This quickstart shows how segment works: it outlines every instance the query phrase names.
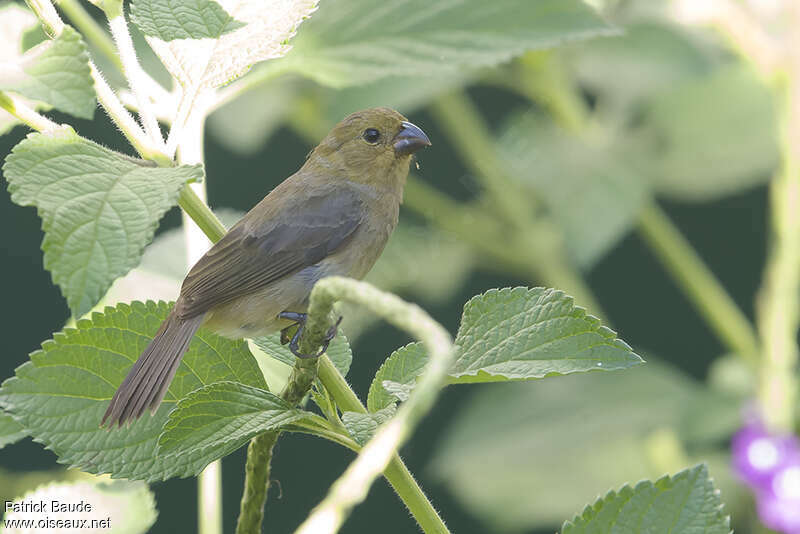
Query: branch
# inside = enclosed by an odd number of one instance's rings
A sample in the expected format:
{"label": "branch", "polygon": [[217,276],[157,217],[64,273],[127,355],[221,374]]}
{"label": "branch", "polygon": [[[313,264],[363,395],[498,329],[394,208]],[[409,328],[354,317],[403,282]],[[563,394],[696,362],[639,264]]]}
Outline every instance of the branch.
{"label": "branch", "polygon": [[422,309],[391,294],[380,291],[366,283],[339,277],[328,277],[317,283],[311,293],[305,333],[300,340],[300,351],[306,351],[319,345],[330,325],[330,316],[334,302],[342,300],[364,306],[423,342],[430,354],[430,360],[411,397],[401,406],[396,415],[381,428],[339,479],[334,484],[326,497],[296,532],[307,534],[320,534],[337,532],[352,507],[363,501],[374,479],[387,469],[400,446],[405,442],[422,416],[429,411],[445,381],[454,356],[453,346],[449,334]]}
{"label": "branch", "polygon": [[52,131],[63,127],[37,112],[22,99],[11,93],[0,91],[0,107],[12,115],[31,128],[38,131]]}

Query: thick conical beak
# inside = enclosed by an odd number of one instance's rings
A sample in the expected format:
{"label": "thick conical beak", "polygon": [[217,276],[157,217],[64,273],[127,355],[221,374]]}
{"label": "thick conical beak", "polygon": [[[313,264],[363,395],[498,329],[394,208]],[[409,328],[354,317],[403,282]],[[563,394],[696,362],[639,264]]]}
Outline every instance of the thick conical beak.
{"label": "thick conical beak", "polygon": [[432,144],[426,134],[418,127],[412,123],[403,121],[401,130],[393,139],[393,144],[396,154],[400,156],[405,156],[410,155],[422,148]]}

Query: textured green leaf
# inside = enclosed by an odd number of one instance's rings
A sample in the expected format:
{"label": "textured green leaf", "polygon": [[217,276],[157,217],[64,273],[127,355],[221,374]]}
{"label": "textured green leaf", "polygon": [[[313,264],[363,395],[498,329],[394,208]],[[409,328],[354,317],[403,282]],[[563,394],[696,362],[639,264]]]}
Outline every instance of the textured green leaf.
{"label": "textured green leaf", "polygon": [[131,17],[133,21],[145,35],[156,37],[164,41],[171,41],[177,39],[185,39],[218,38],[245,25],[244,23],[237,21],[230,15],[215,0],[134,0],[131,4]]}
{"label": "textured green leaf", "polygon": [[482,382],[526,379],[594,370],[608,370],[625,369],[643,362],[612,330],[601,325],[599,319],[586,314],[585,310],[574,305],[573,299],[561,291],[551,289],[518,287],[490,291],[472,298],[465,306],[460,327],[455,342],[457,346],[456,361],[450,372],[451,383]]}
{"label": "textured green leaf", "polygon": [[607,34],[612,30],[592,9],[579,0],[458,0],[446,2],[431,2],[427,0],[397,0],[377,4],[372,0],[327,0],[294,40],[294,49],[285,57],[286,66],[327,85],[340,87],[370,82],[386,76],[415,76],[462,72],[466,69],[496,65],[528,50],[552,47],[567,41]]}
{"label": "textured green leaf", "polygon": [[111,473],[115,477],[155,480],[196,474],[206,463],[202,452],[156,455],[157,441],[168,414],[178,401],[192,391],[205,385],[221,381],[234,381],[258,388],[266,388],[264,380],[244,341],[228,340],[201,329],[193,339],[179,367],[162,404],[153,417],[146,415],[127,428],[108,430],[99,427],[100,420],[114,392],[154,335],[170,309],[166,303],[135,302],[130,305],[122,304],[77,322],[77,328],[67,328],[42,345],[42,350],[32,353],[31,360],[17,368],[15,376],[5,381],[0,391],[0,405],[28,430],[31,436],[56,454],[62,462],[92,473]]}
{"label": "textured green leaf", "polygon": [[507,162],[512,176],[543,199],[553,218],[563,231],[568,251],[576,263],[583,268],[589,268],[616,244],[632,228],[642,207],[649,197],[650,183],[639,174],[626,166],[629,158],[621,157],[619,148],[612,144],[613,136],[609,135],[606,143],[592,143],[596,137],[575,135],[559,127],[550,120],[538,114],[530,112],[515,115],[506,126],[498,142],[498,148],[503,160]]}
{"label": "textured green leaf", "polygon": [[663,532],[678,532],[684,534],[727,534],[731,532],[729,517],[723,513],[719,492],[715,489],[705,464],[701,464],[670,477],[666,476],[654,482],[642,481],[633,488],[625,486],[617,492],[613,491],[586,508],[582,514],[564,524],[561,530],[562,534],[631,534]]}
{"label": "textured green leaf", "polygon": [[346,429],[353,439],[361,446],[365,445],[374,435],[378,427],[392,417],[396,411],[396,406],[393,404],[373,413],[343,412],[341,419]]}
{"label": "textured green leaf", "polygon": [[710,75],[671,88],[649,102],[642,117],[642,126],[631,138],[631,159],[645,176],[651,177],[658,192],[680,199],[700,201],[721,197],[764,182],[770,178],[779,161],[776,114],[771,91],[746,65],[734,65],[717,69]]}
{"label": "textured green leaf", "polygon": [[[85,479],[73,482],[51,482],[40,486],[13,501],[15,503],[43,502],[47,504],[49,512],[40,513],[25,511],[6,513],[4,517],[6,524],[12,521],[21,523],[38,521],[42,519],[76,521],[85,520],[88,524],[92,520],[98,521],[111,518],[110,523],[113,528],[109,530],[115,534],[142,534],[148,531],[155,522],[158,515],[154,496],[146,484],[140,482],[89,480]],[[77,497],[92,506],[90,511],[53,514],[49,507],[52,500],[64,503],[77,504]],[[74,528],[62,527],[49,529],[39,528],[23,530],[27,532],[57,530],[69,531],[102,532],[108,528]],[[3,531],[18,533],[23,531],[14,528]]]}
{"label": "textured green leaf", "polygon": [[[326,353],[342,376],[346,376],[349,371],[352,360],[352,350],[346,337],[340,329],[336,336],[331,342]],[[291,352],[287,345],[280,344],[280,334],[276,333],[271,335],[255,339],[254,342],[259,348],[272,357],[290,366],[294,366],[296,358]]]}
{"label": "textured green leaf", "polygon": [[423,370],[428,361],[428,355],[421,343],[411,343],[394,351],[384,362],[377,372],[370,386],[367,401],[368,411],[375,413],[392,405],[398,400],[395,396],[386,391],[383,385],[383,381],[390,381],[401,384],[413,385]]}
{"label": "textured green leaf", "polygon": [[[728,400],[727,407],[709,398],[709,392],[693,378],[653,358],[648,358],[648,363],[620,373],[585,373],[532,384],[520,383],[486,385],[478,390],[450,421],[447,434],[438,447],[430,464],[434,475],[464,506],[497,531],[525,531],[559,524],[589,502],[624,482],[657,477],[688,464],[686,460],[667,466],[650,449],[650,437],[668,430],[680,438],[696,459],[709,460],[720,456],[716,449],[732,433],[720,434],[718,424],[710,425],[702,437],[692,420],[697,417],[731,420],[739,414],[741,403]],[[712,467],[728,498],[739,486],[727,470],[728,461],[724,458]],[[531,501],[530,495],[540,496]]]}
{"label": "textured green leaf", "polygon": [[137,265],[145,246],[151,239],[159,220],[167,210],[176,204],[179,191],[187,181],[202,178],[203,171],[200,165],[169,168],[150,167],[144,162],[112,151],[78,136],[71,130],[63,129],[52,133],[30,135],[16,146],[6,160],[3,169],[12,201],[20,205],[37,207],[45,234],[43,245],[45,268],[51,271],[54,282],[59,285],[74,315],[78,317],[93,307],[115,280]]}
{"label": "textured green leaf", "polygon": [[0,63],[0,89],[13,91],[33,100],[44,102],[60,110],[81,118],[92,119],[96,106],[95,93],[88,63],[89,58],[86,46],[77,32],[67,25],[61,34],[54,40],[48,40],[32,48],[12,63]]}
{"label": "textured green leaf", "polygon": [[28,435],[23,426],[15,421],[10,415],[0,412],[0,448],[1,448],[19,441]]}
{"label": "textured green leaf", "polygon": [[311,415],[303,410],[294,409],[285,401],[266,390],[233,382],[218,382],[195,390],[180,400],[169,416],[159,440],[159,453],[174,455],[195,455],[199,453],[203,459],[203,466],[236,450],[257,434],[276,429]]}

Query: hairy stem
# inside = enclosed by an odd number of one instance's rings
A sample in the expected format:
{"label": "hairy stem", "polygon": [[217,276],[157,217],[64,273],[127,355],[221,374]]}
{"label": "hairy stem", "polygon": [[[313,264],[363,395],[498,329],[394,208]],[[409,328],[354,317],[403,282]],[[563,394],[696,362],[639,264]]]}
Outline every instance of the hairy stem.
{"label": "hairy stem", "polygon": [[41,115],[29,106],[21,99],[13,94],[0,91],[0,107],[34,130],[41,131],[54,131],[62,126]]}
{"label": "hairy stem", "polygon": [[113,11],[107,11],[111,31],[118,48],[125,75],[138,104],[138,113],[147,134],[154,144],[162,150],[165,149],[164,141],[151,104],[148,100],[146,89],[146,76],[137,58],[133,42],[122,9]]}
{"label": "hairy stem", "polygon": [[123,72],[123,65],[114,43],[107,33],[83,7],[77,0],[57,0],[58,7],[66,14],[69,19],[89,42],[121,72]]}
{"label": "hairy stem", "polygon": [[[430,360],[412,395],[400,408],[395,416],[385,424],[367,444],[356,459],[333,485],[328,494],[296,532],[320,534],[337,532],[352,508],[364,499],[374,479],[388,468],[400,447],[410,435],[419,420],[432,406],[444,383],[453,358],[453,347],[449,334],[425,312],[416,305],[406,303],[398,297],[381,291],[366,283],[340,277],[328,277],[317,283],[311,293],[305,334],[301,337],[300,350],[306,351],[320,345],[328,329],[333,304],[338,301],[348,301],[366,307],[396,326],[405,330],[424,343],[430,355]],[[446,532],[446,528],[436,515],[442,529],[437,532]]]}

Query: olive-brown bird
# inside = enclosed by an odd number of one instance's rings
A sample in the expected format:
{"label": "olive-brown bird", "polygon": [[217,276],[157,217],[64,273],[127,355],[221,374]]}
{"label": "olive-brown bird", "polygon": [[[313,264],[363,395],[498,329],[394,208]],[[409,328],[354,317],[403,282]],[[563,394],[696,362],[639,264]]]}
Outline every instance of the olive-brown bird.
{"label": "olive-brown bird", "polygon": [[[314,284],[323,277],[335,275],[363,278],[377,260],[398,221],[399,208],[412,154],[419,149],[431,144],[424,132],[396,111],[386,108],[376,108],[353,113],[340,122],[310,154],[302,168],[279,185],[248,213],[194,265],[183,282],[179,297],[170,313],[115,393],[100,425],[112,426],[139,418],[148,408],[154,413],[162,401],[192,337],[201,325],[227,337],[237,338],[261,336],[304,321],[310,293]],[[298,329],[289,347],[297,354]]]}

